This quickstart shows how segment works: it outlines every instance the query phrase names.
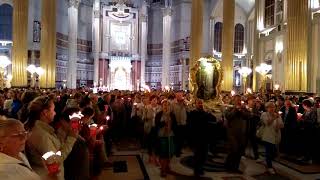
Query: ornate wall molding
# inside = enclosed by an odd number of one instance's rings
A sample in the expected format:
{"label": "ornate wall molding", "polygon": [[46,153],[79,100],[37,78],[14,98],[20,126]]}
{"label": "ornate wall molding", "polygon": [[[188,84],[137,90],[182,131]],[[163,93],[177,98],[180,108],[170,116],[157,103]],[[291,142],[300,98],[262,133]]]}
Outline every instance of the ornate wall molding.
{"label": "ornate wall molding", "polygon": [[82,0],[68,0],[68,7],[70,8],[71,7],[78,8],[81,1]]}
{"label": "ornate wall molding", "polygon": [[162,9],[163,13],[163,16],[172,16],[172,8],[170,7],[166,7],[168,8],[164,8]]}

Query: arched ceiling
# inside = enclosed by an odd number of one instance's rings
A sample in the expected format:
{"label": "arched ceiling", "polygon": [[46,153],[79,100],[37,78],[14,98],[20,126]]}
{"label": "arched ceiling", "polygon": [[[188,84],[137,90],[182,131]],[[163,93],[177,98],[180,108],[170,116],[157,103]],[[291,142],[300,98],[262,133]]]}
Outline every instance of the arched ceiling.
{"label": "arched ceiling", "polygon": [[248,14],[249,14],[254,6],[255,2],[255,0],[235,0],[238,5],[239,6]]}

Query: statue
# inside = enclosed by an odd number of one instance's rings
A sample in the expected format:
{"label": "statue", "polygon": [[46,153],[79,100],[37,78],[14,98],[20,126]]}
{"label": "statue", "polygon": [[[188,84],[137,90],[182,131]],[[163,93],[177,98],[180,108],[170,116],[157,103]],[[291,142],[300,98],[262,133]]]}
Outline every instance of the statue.
{"label": "statue", "polygon": [[223,77],[223,71],[221,67],[220,62],[212,57],[208,57],[204,58],[200,58],[194,65],[191,69],[190,74],[190,80],[191,80],[190,84],[192,93],[194,97],[199,98],[204,100],[205,107],[211,111],[217,112],[218,106],[222,103],[221,90],[221,85]]}

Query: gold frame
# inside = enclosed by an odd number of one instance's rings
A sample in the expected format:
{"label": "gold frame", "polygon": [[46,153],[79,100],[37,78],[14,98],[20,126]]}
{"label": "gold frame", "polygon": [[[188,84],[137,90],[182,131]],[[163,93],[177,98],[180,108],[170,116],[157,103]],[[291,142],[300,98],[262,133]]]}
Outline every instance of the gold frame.
{"label": "gold frame", "polygon": [[191,91],[194,97],[197,97],[198,87],[199,87],[197,83],[196,77],[197,73],[200,69],[200,64],[202,59],[206,59],[206,61],[212,64],[213,64],[213,66],[214,70],[218,71],[219,76],[218,79],[217,83],[215,87],[216,93],[216,97],[213,97],[215,98],[208,100],[210,101],[221,102],[221,86],[223,78],[223,70],[221,66],[219,61],[211,56],[206,57],[198,59],[197,61],[191,69],[190,74],[190,83]]}

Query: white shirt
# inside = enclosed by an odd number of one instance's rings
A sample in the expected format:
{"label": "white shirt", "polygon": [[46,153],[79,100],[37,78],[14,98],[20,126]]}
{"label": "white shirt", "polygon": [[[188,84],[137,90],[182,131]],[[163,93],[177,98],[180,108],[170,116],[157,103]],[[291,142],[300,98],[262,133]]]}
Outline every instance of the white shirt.
{"label": "white shirt", "polygon": [[27,159],[23,153],[20,153],[19,156],[22,160],[19,160],[3,153],[0,153],[0,179],[3,180],[40,180],[40,178],[32,169]]}

